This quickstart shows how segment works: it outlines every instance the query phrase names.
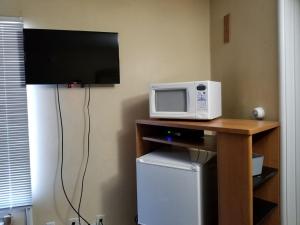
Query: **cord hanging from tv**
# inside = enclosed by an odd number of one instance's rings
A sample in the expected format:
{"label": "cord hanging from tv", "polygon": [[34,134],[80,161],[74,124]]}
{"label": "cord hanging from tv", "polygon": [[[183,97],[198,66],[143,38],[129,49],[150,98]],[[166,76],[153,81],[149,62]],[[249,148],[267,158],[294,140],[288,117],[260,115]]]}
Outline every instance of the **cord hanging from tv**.
{"label": "cord hanging from tv", "polygon": [[118,33],[106,32],[78,31],[57,30],[37,29],[24,29],[25,74],[26,84],[112,84],[120,84],[119,56]]}

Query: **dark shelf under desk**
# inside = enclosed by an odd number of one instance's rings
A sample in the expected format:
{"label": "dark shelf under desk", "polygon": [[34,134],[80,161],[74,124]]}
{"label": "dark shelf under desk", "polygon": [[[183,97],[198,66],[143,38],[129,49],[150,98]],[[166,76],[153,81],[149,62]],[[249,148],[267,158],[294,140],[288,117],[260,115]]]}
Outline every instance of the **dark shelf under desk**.
{"label": "dark shelf under desk", "polygon": [[263,224],[264,220],[272,211],[278,205],[275,203],[271,202],[258,198],[254,198],[253,201],[253,224],[255,225],[259,225]]}
{"label": "dark shelf under desk", "polygon": [[213,151],[216,152],[217,150],[216,136],[212,135],[204,135],[203,137],[196,140],[192,139],[172,138],[172,140],[169,140],[164,137],[160,136],[146,136],[142,137],[143,141],[153,142],[181,147],[192,149],[196,150],[201,149],[209,151]]}
{"label": "dark shelf under desk", "polygon": [[255,189],[259,187],[267,181],[276,175],[278,170],[274,168],[268,167],[263,167],[262,174],[257,176],[254,176],[253,179],[253,189]]}

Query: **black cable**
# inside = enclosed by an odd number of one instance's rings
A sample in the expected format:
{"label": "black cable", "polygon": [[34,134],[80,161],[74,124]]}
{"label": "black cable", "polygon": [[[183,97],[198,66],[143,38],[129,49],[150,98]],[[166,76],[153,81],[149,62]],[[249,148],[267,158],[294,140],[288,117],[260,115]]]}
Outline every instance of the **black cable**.
{"label": "black cable", "polygon": [[138,225],[138,215],[136,215],[134,219],[135,224]]}
{"label": "black cable", "polygon": [[[88,128],[87,145],[87,158],[83,175],[81,183],[81,187],[80,198],[77,211],[80,215],[80,211],[82,199],[84,187],[84,182],[88,165],[89,161],[90,151],[90,113],[89,109],[90,103],[90,84],[88,87],[88,101],[87,105],[88,123]],[[80,216],[79,218],[79,224],[81,225]]]}
{"label": "black cable", "polygon": [[60,122],[61,134],[61,169],[60,167],[61,182],[64,195],[69,204],[74,211],[78,216],[79,217],[83,219],[88,225],[90,225],[90,224],[86,219],[81,216],[79,212],[75,209],[70,200],[66,192],[64,184],[63,175],[64,156],[64,146],[63,127],[62,116],[60,102],[60,98],[58,84],[57,85],[57,89],[56,87],[57,93],[57,98],[59,113]]}
{"label": "black cable", "polygon": [[199,162],[200,152],[200,144],[199,144],[197,149],[198,151],[198,153],[196,161],[198,163]]}

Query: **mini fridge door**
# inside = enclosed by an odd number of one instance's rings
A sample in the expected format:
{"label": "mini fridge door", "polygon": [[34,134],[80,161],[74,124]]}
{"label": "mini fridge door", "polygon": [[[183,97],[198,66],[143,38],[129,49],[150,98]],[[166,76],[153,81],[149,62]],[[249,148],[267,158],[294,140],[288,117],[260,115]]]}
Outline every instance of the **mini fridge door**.
{"label": "mini fridge door", "polygon": [[201,209],[201,188],[200,184],[201,176],[201,166],[191,162],[177,158],[178,159],[163,158],[153,152],[154,156],[149,155],[145,158],[141,158],[137,159],[137,187],[138,209],[138,223],[141,225],[203,225]]}

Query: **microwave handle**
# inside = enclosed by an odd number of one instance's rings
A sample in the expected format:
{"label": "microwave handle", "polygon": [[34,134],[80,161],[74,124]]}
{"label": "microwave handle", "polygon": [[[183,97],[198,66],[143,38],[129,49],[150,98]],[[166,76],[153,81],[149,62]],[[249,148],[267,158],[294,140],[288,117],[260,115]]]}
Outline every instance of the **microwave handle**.
{"label": "microwave handle", "polygon": [[152,89],[150,90],[151,92],[151,97],[149,98],[151,98],[149,102],[150,102],[150,112],[155,113],[156,112],[155,103],[155,95],[156,89]]}

